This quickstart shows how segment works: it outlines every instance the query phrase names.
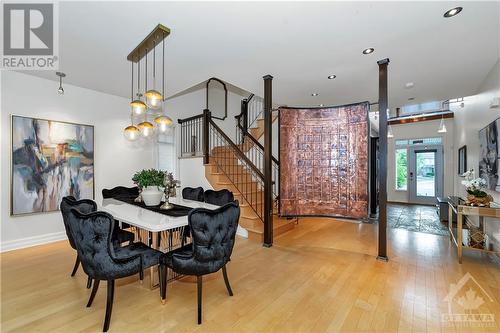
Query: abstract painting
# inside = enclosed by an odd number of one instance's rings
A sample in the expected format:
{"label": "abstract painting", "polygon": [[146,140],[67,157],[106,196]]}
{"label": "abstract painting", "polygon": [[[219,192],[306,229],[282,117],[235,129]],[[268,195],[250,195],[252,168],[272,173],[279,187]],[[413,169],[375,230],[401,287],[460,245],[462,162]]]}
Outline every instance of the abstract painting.
{"label": "abstract painting", "polygon": [[12,125],[11,132],[12,136],[11,181],[11,215],[47,212],[58,210],[62,197],[71,195],[78,199],[94,199],[94,126],[19,116],[12,116]]}
{"label": "abstract painting", "polygon": [[479,131],[480,150],[479,159],[479,176],[485,180],[486,180],[487,188],[494,191],[500,192],[500,141],[500,117]]}
{"label": "abstract painting", "polygon": [[368,102],[344,106],[317,108],[295,108],[283,107],[279,108],[280,116],[280,211],[282,216],[331,216],[361,219],[368,216],[368,116],[369,106]]}

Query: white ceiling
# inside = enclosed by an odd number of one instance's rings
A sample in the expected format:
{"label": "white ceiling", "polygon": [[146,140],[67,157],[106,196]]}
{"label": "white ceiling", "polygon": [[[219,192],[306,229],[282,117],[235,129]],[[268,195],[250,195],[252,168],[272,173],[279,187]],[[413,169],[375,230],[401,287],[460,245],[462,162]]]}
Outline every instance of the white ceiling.
{"label": "white ceiling", "polygon": [[[440,100],[473,94],[499,57],[500,49],[500,4],[496,2],[452,2],[255,2],[251,3],[233,2],[60,2],[60,69],[68,74],[64,82],[124,97],[130,97],[130,64],[125,60],[128,53],[160,22],[172,30],[166,44],[167,95],[170,96],[214,76],[261,95],[263,91],[262,75],[273,74],[274,103],[290,105],[334,105],[359,101],[377,101],[378,75],[377,60],[389,57],[390,105],[394,107],[407,103],[408,97],[415,97],[415,101]],[[458,5],[464,6],[462,13],[450,19],[442,18],[445,11]],[[28,73],[56,80],[55,73],[41,71]],[[367,47],[375,47],[375,53],[365,56],[360,52]],[[405,82],[414,82],[414,89],[404,89]],[[327,80],[329,74],[337,75],[336,80]],[[319,92],[319,97],[311,97],[311,92]]]}

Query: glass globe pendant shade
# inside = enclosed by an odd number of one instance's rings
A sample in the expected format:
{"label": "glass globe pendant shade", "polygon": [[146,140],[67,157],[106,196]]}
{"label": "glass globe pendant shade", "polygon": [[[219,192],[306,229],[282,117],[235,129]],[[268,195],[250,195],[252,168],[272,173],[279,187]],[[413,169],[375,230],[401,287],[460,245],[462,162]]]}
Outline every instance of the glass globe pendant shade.
{"label": "glass globe pendant shade", "polygon": [[163,97],[161,93],[153,89],[154,90],[149,90],[145,92],[144,96],[146,100],[146,105],[150,108],[154,110],[160,109],[163,98]]}
{"label": "glass globe pendant shade", "polygon": [[152,136],[154,132],[154,128],[153,124],[148,121],[145,121],[140,123],[136,126],[139,128],[141,135],[145,138],[151,137]]}
{"label": "glass globe pendant shade", "polygon": [[167,116],[162,115],[155,118],[154,121],[157,125],[159,132],[164,133],[172,126],[173,122],[171,118]]}
{"label": "glass globe pendant shade", "polygon": [[127,126],[124,130],[124,134],[125,138],[129,141],[134,141],[138,139],[140,135],[140,131],[136,126],[130,125],[132,126]]}
{"label": "glass globe pendant shade", "polygon": [[141,115],[145,112],[147,107],[145,103],[138,99],[131,101],[130,103],[131,108],[132,106],[132,110],[135,115]]}

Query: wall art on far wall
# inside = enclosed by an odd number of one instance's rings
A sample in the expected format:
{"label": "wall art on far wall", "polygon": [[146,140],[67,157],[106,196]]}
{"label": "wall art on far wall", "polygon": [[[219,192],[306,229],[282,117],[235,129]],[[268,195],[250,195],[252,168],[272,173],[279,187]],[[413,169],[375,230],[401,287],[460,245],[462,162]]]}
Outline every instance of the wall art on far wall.
{"label": "wall art on far wall", "polygon": [[468,170],[467,165],[467,149],[466,145],[465,145],[458,149],[458,174],[461,175],[464,173]]}
{"label": "wall art on far wall", "polygon": [[479,176],[486,180],[487,186],[488,189],[500,192],[500,142],[500,117],[479,131],[480,150],[479,155]]}
{"label": "wall art on far wall", "polygon": [[59,205],[63,196],[72,195],[78,199],[94,199],[94,126],[19,116],[13,115],[11,121],[12,148],[11,169],[11,215],[15,215],[55,211],[59,209]]}

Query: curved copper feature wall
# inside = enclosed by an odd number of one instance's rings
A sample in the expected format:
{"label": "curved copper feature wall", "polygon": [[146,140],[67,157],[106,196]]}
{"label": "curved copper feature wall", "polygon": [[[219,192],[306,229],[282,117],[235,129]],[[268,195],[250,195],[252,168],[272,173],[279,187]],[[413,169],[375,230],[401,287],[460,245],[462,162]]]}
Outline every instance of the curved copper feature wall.
{"label": "curved copper feature wall", "polygon": [[329,216],[353,218],[366,218],[368,213],[368,120],[369,102],[343,106],[309,109],[280,107],[280,200],[282,216]]}

